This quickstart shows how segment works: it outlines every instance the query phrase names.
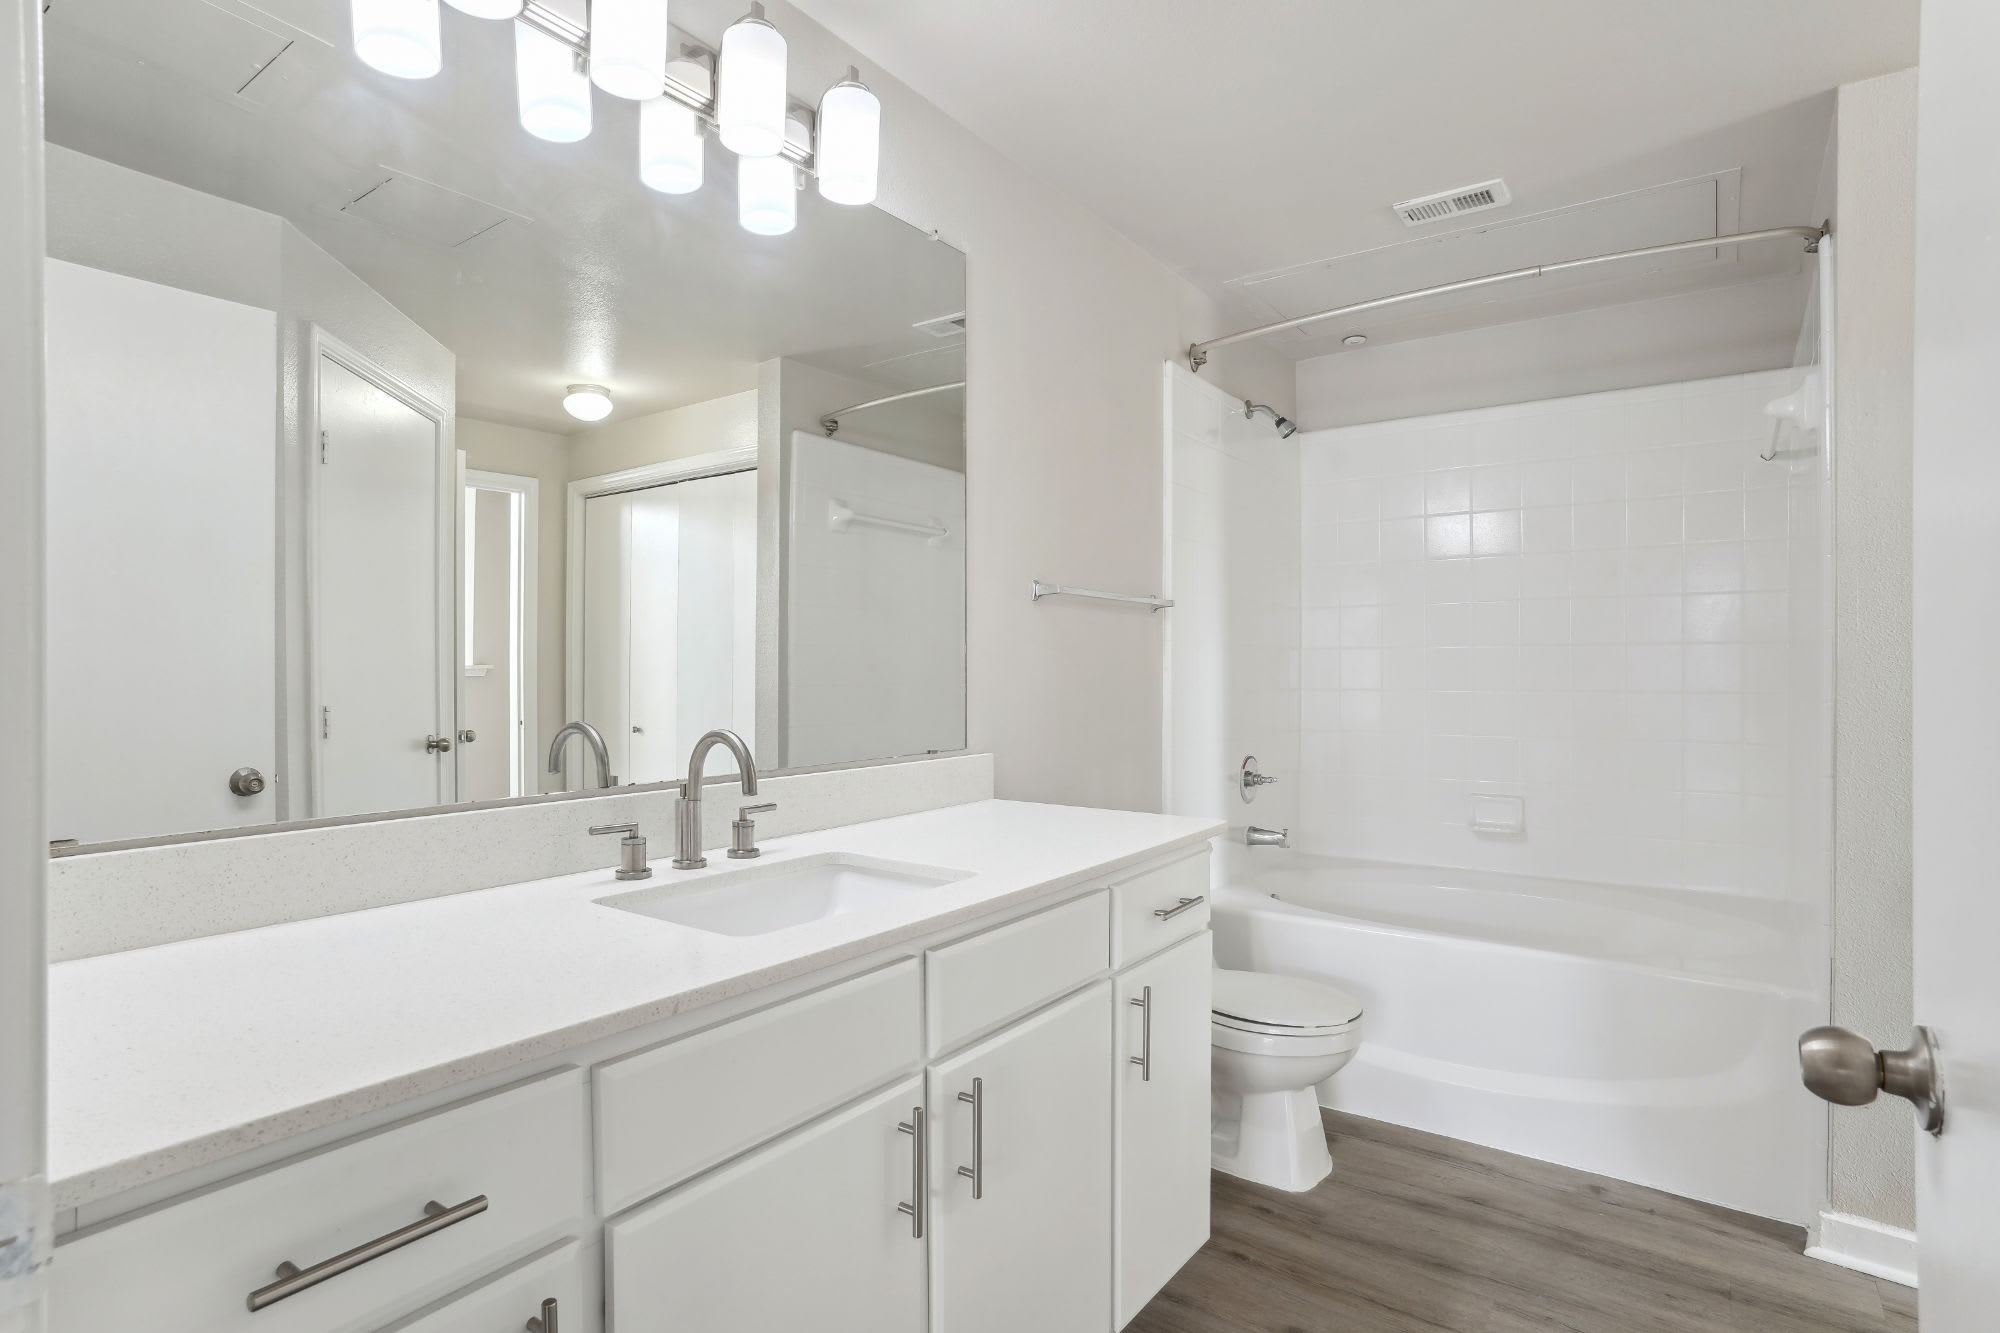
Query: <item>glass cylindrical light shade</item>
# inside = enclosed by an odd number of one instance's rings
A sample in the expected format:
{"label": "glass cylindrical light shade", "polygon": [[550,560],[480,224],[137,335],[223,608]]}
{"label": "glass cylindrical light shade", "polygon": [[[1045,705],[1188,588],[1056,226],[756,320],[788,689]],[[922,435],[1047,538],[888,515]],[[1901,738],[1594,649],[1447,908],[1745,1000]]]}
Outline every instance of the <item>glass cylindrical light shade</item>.
{"label": "glass cylindrical light shade", "polygon": [[368,66],[391,76],[415,79],[437,75],[442,64],[439,0],[352,0],[353,39],[356,53]]}
{"label": "glass cylindrical light shade", "polygon": [[770,157],[779,153],[785,141],[787,43],[775,27],[755,15],[738,21],[724,32],[719,59],[717,105],[719,136],[724,146],[744,158]]}
{"label": "glass cylindrical light shade", "polygon": [[520,118],[524,128],[536,137],[559,143],[576,142],[588,136],[592,126],[590,79],[578,69],[578,57],[571,48],[526,23],[515,22],[517,80]]}
{"label": "glass cylindrical light shade", "polygon": [[589,13],[590,79],[611,95],[639,101],[660,96],[667,62],[667,0],[592,0]]}
{"label": "glass cylindrical light shade", "polygon": [[473,17],[489,19],[508,19],[517,17],[524,8],[525,0],[445,0],[454,8]]}
{"label": "glass cylindrical light shade", "polygon": [[[672,98],[658,97],[640,104],[640,177],[645,184],[656,191],[673,194],[691,193],[701,188],[704,178],[706,138],[696,113]],[[668,73],[681,83],[706,94],[709,84],[708,69],[694,61],[676,61],[669,65]]]}
{"label": "glass cylindrical light shade", "polygon": [[755,234],[771,236],[786,234],[795,228],[797,217],[796,167],[782,156],[740,158],[738,165],[738,188],[739,220],[744,229]]}
{"label": "glass cylindrical light shade", "polygon": [[876,197],[879,172],[880,102],[862,83],[850,80],[831,87],[821,100],[814,162],[820,195],[832,202],[849,205],[871,204]]}

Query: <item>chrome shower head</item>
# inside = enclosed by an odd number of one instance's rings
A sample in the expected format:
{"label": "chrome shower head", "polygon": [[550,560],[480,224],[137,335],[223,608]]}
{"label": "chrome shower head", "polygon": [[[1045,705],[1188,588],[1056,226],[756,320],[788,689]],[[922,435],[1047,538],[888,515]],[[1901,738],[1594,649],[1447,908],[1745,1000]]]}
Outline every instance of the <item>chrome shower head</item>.
{"label": "chrome shower head", "polygon": [[1298,426],[1289,419],[1277,413],[1274,409],[1267,405],[1244,400],[1243,414],[1246,420],[1252,419],[1257,412],[1261,411],[1270,416],[1280,439],[1288,438],[1298,430]]}

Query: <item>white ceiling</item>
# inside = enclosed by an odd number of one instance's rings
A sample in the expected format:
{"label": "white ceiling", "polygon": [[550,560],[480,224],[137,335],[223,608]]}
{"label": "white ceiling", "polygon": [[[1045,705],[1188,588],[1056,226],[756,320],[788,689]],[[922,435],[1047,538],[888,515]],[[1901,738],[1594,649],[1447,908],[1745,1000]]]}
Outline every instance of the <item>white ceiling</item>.
{"label": "white ceiling", "polygon": [[69,148],[286,217],[457,355],[460,410],[468,415],[567,432],[577,425],[559,410],[564,385],[582,380],[611,386],[622,419],[753,387],[759,361],[796,355],[895,390],[964,378],[963,338],[941,341],[910,326],[964,310],[963,255],[877,209],[833,206],[803,191],[798,229],[787,237],[753,237],[736,225],[733,157],[711,144],[705,189],[675,198],[648,191],[636,176],[636,107],[598,93],[596,132],[580,145],[551,145],[527,136],[516,120],[510,26],[444,11],[445,72],[429,81],[398,81],[365,68],[347,48],[347,0],[54,0],[47,17],[48,138]]}
{"label": "white ceiling", "polygon": [[[1250,322],[1513,266],[1519,252],[1559,258],[1729,230],[1810,223],[1836,85],[1914,64],[1918,0],[1160,0],[793,0],[798,6],[1033,173],[1063,189]],[[1797,254],[1769,248],[1734,261],[1598,281],[1561,299],[1546,290],[1421,311],[1422,319],[1370,329],[1371,337],[1408,335],[1769,276],[1798,266]],[[1648,196],[1658,207],[1623,204],[1620,225],[1579,223],[1576,206],[1732,171],[1736,196],[1705,226],[1672,237],[1653,234],[1688,222],[1688,197]],[[1405,228],[1390,204],[1498,176],[1513,188],[1510,207],[1419,230]],[[1281,345],[1294,356],[1317,354],[1344,330],[1326,327]],[[1547,226],[1509,227],[1547,213]]]}

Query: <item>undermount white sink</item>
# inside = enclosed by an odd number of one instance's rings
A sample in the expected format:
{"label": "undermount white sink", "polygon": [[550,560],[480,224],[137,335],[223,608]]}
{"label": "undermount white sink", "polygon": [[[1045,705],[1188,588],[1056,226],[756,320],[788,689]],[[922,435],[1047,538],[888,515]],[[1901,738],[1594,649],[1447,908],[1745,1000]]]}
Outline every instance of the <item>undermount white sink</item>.
{"label": "undermount white sink", "polygon": [[678,886],[670,882],[597,900],[599,904],[716,934],[735,936],[757,936],[844,914],[876,908],[970,876],[970,872],[894,862],[840,853],[822,853],[795,860],[705,878],[695,886]]}

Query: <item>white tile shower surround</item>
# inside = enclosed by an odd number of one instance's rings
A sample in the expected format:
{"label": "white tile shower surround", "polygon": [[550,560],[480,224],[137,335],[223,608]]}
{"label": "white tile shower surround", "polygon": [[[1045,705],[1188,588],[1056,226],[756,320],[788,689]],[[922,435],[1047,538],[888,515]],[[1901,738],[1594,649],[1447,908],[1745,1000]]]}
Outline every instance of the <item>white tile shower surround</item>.
{"label": "white tile shower surround", "polygon": [[[1281,828],[1292,826],[1298,802],[1300,579],[1299,453],[1294,440],[1280,440],[1269,418],[1244,419],[1241,400],[1171,362],[1166,373],[1170,537],[1166,587],[1178,604],[1168,615],[1167,810],[1225,820],[1238,829],[1249,823]],[[1262,770],[1281,779],[1248,806],[1240,800],[1235,775],[1245,754],[1256,754]],[[1224,841],[1211,865],[1219,883],[1241,871],[1238,861],[1248,852],[1239,838]]]}
{"label": "white tile shower surround", "polygon": [[[414,816],[315,828],[282,830],[56,858],[49,865],[49,959],[58,962],[578,872],[617,862],[616,841],[587,834],[589,825],[638,820],[657,865],[672,857],[677,784],[671,788]],[[762,779],[759,799],[779,806],[757,820],[761,840],[989,799],[994,793],[992,755],[974,753]],[[704,788],[705,847],[726,848],[739,799],[734,781]]]}
{"label": "white tile shower surround", "polygon": [[[1769,435],[1762,405],[1795,385],[1797,371],[1779,371],[1302,434],[1302,788],[1298,846],[1350,857],[1767,894],[1789,893],[1794,785],[1796,707],[1824,650],[1794,640],[1794,621],[1814,618],[1800,581],[1813,579],[1819,490],[1812,477],[1757,458]],[[1469,828],[1472,797],[1485,792],[1525,797],[1525,834],[1481,834]]]}

